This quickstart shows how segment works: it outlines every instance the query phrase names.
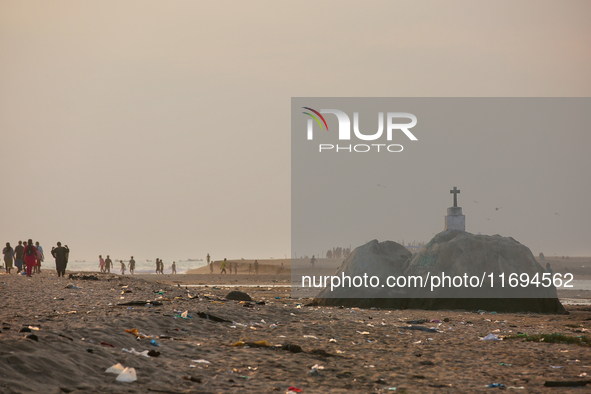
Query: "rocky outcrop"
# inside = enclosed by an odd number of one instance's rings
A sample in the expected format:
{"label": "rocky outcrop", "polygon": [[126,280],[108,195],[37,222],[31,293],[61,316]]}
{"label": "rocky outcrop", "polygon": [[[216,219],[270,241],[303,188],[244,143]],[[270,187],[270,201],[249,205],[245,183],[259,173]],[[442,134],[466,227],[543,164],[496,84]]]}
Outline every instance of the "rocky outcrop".
{"label": "rocky outcrop", "polygon": [[[388,241],[380,243],[374,240],[356,249],[337,271],[337,275],[357,276],[363,275],[380,277],[380,286],[374,287],[339,288],[332,291],[327,287],[318,294],[316,303],[323,305],[335,305],[367,307],[429,309],[447,309],[484,310],[506,312],[567,313],[559,301],[554,286],[547,287],[522,281],[526,277],[542,281],[546,272],[535,259],[530,249],[509,237],[470,234],[463,231],[445,231],[438,234],[418,253],[413,256],[401,245]],[[382,287],[388,276],[420,277],[427,286]],[[460,287],[449,284],[454,278],[463,280]],[[511,275],[519,279],[508,282]]]}

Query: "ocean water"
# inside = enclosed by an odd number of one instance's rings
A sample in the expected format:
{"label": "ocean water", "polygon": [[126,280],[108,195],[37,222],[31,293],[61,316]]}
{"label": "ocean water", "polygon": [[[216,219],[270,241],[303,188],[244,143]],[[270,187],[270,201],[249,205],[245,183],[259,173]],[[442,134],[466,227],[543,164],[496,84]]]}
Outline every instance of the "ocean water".
{"label": "ocean water", "polygon": [[[94,261],[69,261],[67,268],[68,270],[77,271],[100,271],[98,259]],[[206,261],[184,260],[175,260],[177,274],[185,273],[189,270],[199,268],[207,265]],[[136,260],[136,266],[135,273],[139,274],[154,273],[156,268],[155,260],[150,261],[142,260]],[[120,273],[120,259],[112,259],[113,263],[113,268],[111,268],[111,273]],[[164,274],[170,274],[172,261],[164,261]],[[53,267],[54,262],[45,260],[43,268],[47,269]],[[123,260],[126,266],[125,274],[129,274],[129,264],[128,260]]]}

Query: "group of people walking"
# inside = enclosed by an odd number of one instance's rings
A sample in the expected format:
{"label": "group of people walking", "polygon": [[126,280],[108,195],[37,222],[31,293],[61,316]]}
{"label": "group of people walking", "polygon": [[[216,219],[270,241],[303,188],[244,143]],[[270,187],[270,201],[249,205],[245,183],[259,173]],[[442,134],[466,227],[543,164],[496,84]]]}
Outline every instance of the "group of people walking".
{"label": "group of people walking", "polygon": [[[101,273],[110,273],[112,268],[114,267],[113,263],[108,254],[104,260],[100,254],[99,256],[99,267]],[[136,263],[132,255],[129,261],[129,272],[133,275],[135,271],[135,267]],[[120,265],[121,275],[124,275],[127,267],[123,261],[124,260],[120,260]]]}
{"label": "group of people walking", "polygon": [[[156,271],[154,271],[158,274],[164,274],[164,264],[162,260],[158,258],[156,260]],[[171,266],[171,272],[172,274],[176,274],[176,264],[174,260]]]}
{"label": "group of people walking", "polygon": [[[13,248],[8,241],[3,251],[4,259],[6,273],[10,274],[13,268],[13,263],[17,270],[17,274],[25,275],[30,278],[34,273],[41,274],[41,265],[44,260],[44,256],[43,249],[38,242],[33,243],[32,238],[27,241],[18,241],[18,245]],[[51,254],[55,259],[56,269],[58,276],[64,276],[67,265],[70,250],[67,245],[62,246],[61,242],[57,242],[57,247],[52,247]]]}

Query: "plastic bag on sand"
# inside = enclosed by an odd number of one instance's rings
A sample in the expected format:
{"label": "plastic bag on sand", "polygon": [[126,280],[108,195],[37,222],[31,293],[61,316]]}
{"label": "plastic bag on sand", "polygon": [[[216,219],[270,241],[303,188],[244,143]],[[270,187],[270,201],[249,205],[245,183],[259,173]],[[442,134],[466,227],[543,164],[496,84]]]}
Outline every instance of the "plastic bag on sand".
{"label": "plastic bag on sand", "polygon": [[299,388],[292,386],[291,386],[287,389],[286,394],[299,393],[303,391]]}
{"label": "plastic bag on sand", "polygon": [[122,382],[133,382],[137,380],[136,372],[134,368],[130,368],[128,367],[123,370],[116,379],[117,381]]}
{"label": "plastic bag on sand", "polygon": [[499,341],[501,340],[497,335],[493,334],[488,334],[488,335],[480,339],[483,340]]}
{"label": "plastic bag on sand", "polygon": [[140,355],[146,357],[151,357],[148,355],[149,351],[147,350],[140,352],[137,351],[133,348],[130,349],[130,350],[123,348],[122,351],[136,355]]}
{"label": "plastic bag on sand", "polygon": [[105,372],[110,373],[120,374],[125,368],[121,365],[123,364],[118,363],[108,368]]}
{"label": "plastic bag on sand", "polygon": [[321,375],[320,370],[324,369],[324,367],[317,364],[315,364],[308,373],[311,375],[316,376]]}

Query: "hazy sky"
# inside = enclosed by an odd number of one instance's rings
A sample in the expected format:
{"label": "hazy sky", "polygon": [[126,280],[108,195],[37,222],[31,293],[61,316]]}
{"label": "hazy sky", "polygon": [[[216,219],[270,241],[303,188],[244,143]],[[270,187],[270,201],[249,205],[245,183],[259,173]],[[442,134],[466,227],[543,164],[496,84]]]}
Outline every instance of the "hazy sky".
{"label": "hazy sky", "polygon": [[[26,237],[38,240],[47,248],[59,240],[73,248],[73,259],[94,259],[99,254],[123,257],[178,259],[204,257],[208,252],[215,258],[264,258],[290,255],[290,97],[322,96],[445,97],[591,96],[591,3],[587,1],[371,1],[310,2],[240,1],[0,1],[0,6],[0,175],[2,183],[0,240],[14,242]],[[591,254],[591,243],[582,240],[581,231],[590,235],[591,155],[569,156],[568,149],[552,146],[583,171],[575,171],[580,187],[560,223],[538,221],[527,234],[513,235],[536,251],[539,244],[546,254]],[[536,190],[562,201],[570,191],[549,179],[545,190]],[[424,233],[394,234],[392,239],[427,240],[440,229],[425,228]],[[434,204],[431,194],[418,195],[416,205]],[[430,221],[430,210],[416,213],[419,220]],[[418,178],[410,190],[430,180]],[[437,223],[442,224],[444,212],[438,212]],[[566,144],[576,144],[576,134]],[[435,157],[432,166],[442,165]]]}

